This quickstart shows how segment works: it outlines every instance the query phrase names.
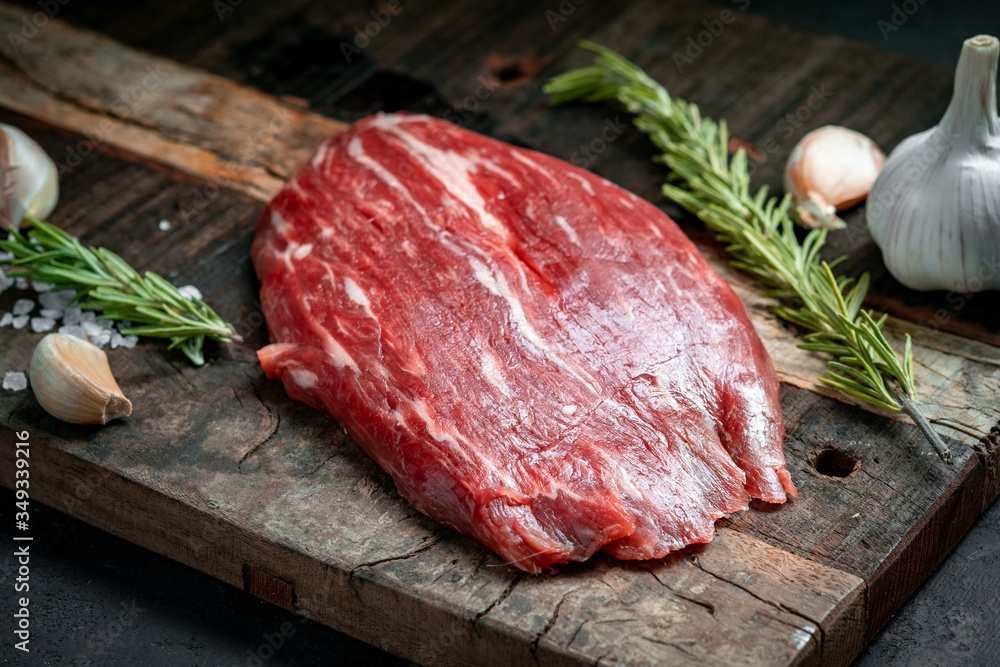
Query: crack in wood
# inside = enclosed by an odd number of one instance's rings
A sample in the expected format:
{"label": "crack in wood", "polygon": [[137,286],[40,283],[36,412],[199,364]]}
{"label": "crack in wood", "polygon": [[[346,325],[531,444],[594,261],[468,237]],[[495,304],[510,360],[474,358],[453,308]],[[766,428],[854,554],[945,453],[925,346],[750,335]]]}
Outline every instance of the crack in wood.
{"label": "crack in wood", "polygon": [[714,605],[682,594],[662,580],[652,569],[644,568],[657,582],[668,590],[673,596],[706,609],[714,619],[716,609]]}
{"label": "crack in wood", "polygon": [[309,477],[313,475],[328,462],[339,455],[339,452],[335,451],[317,465],[314,469],[309,472],[301,476],[303,477]]}
{"label": "crack in wood", "polygon": [[[681,644],[644,635],[641,635],[639,638],[646,641],[657,644],[667,646],[676,650],[683,654],[700,661],[704,661],[704,656],[701,656],[683,647]],[[695,641],[688,644],[697,645]]]}
{"label": "crack in wood", "polygon": [[542,630],[538,633],[530,645],[530,651],[534,656],[537,652],[539,643],[551,630],[557,621],[561,611],[561,609],[567,598],[578,590],[578,588],[573,588],[565,593],[561,598],[555,607],[553,613],[546,623]]}
{"label": "crack in wood", "polygon": [[[813,632],[781,618],[773,616],[768,616],[776,621],[799,631],[805,630],[810,636],[810,641],[816,642],[819,651],[818,662],[822,665],[822,656],[825,640],[825,633],[820,623],[805,614],[786,605],[769,600],[757,594],[748,588],[734,581],[717,574],[703,567],[697,557],[691,557],[688,562],[712,577],[735,587],[741,590],[757,600],[780,611],[800,618],[814,628]],[[818,640],[815,633],[819,633]]]}
{"label": "crack in wood", "polygon": [[490,612],[490,611],[509,597],[516,586],[524,577],[527,573],[522,571],[517,574],[509,583],[497,598],[486,607],[483,611],[479,612],[474,616],[473,621],[474,626],[479,623],[480,619]]}
{"label": "crack in wood", "polygon": [[357,587],[356,580],[358,571],[364,568],[372,568],[385,563],[403,561],[410,559],[426,551],[441,542],[443,538],[443,533],[437,533],[426,538],[426,543],[406,553],[373,560],[359,564],[350,569],[348,573],[348,581],[358,601],[361,602],[360,590]]}

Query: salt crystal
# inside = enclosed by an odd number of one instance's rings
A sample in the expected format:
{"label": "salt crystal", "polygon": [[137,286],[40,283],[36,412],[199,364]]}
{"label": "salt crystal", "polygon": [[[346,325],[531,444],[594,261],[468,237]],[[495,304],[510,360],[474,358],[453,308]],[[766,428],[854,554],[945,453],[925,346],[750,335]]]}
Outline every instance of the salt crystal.
{"label": "salt crystal", "polygon": [[5,327],[11,324],[13,320],[13,314],[6,312],[0,317],[0,327]]}
{"label": "salt crystal", "polygon": [[26,290],[28,287],[28,282],[26,278],[22,277],[16,277],[15,282],[16,288],[20,290]]}
{"label": "salt crystal", "polygon": [[2,251],[0,251],[0,261],[6,261],[13,260],[14,258],[13,254],[8,252]]}
{"label": "salt crystal", "polygon": [[102,348],[109,342],[111,337],[111,333],[107,331],[103,331],[96,335],[92,335],[90,338],[90,342],[97,347]]}
{"label": "salt crystal", "polygon": [[45,293],[49,292],[53,290],[53,286],[48,283],[40,281],[33,281],[32,285],[34,289],[37,293]]}
{"label": "salt crystal", "polygon": [[113,330],[114,326],[114,322],[112,320],[104,319],[99,319],[97,322],[98,326],[105,330]]}
{"label": "salt crystal", "polygon": [[93,321],[84,320],[82,324],[83,328],[89,338],[100,334],[104,332],[104,328],[97,323]]}
{"label": "salt crystal", "polygon": [[34,301],[30,299],[18,299],[14,304],[13,309],[13,313],[15,316],[22,315],[26,315],[32,311],[35,305]]}
{"label": "salt crystal", "polygon": [[95,323],[97,318],[96,319],[96,314],[92,311],[84,311],[81,316],[81,322],[85,323],[88,322]]}
{"label": "salt crystal", "polygon": [[15,279],[10,277],[6,276],[3,270],[4,269],[0,269],[0,293],[2,293],[11,287],[15,285]]}
{"label": "salt crystal", "polygon": [[84,340],[88,339],[86,333],[82,325],[78,324],[73,324],[69,325],[63,325],[58,329],[58,333],[75,337]]}
{"label": "salt crystal", "polygon": [[76,290],[59,290],[46,293],[39,296],[39,301],[44,308],[63,310],[69,302],[76,294]]}
{"label": "salt crystal", "polygon": [[158,224],[159,231],[167,231],[171,228],[171,224],[169,220],[165,219],[161,219]]}
{"label": "salt crystal", "polygon": [[60,318],[63,313],[62,309],[46,308],[42,308],[38,314],[42,317],[49,318],[54,320]]}
{"label": "salt crystal", "polygon": [[27,378],[23,372],[11,372],[9,371],[4,374],[2,388],[6,390],[19,391],[24,391],[27,387]]}
{"label": "salt crystal", "polygon": [[120,346],[126,349],[131,349],[135,347],[138,341],[138,336],[134,335],[123,336]]}
{"label": "salt crystal", "polygon": [[124,330],[129,328],[132,326],[132,322],[130,321],[123,320],[119,322],[117,326],[119,330]]}
{"label": "salt crystal", "polygon": [[111,333],[110,343],[111,349],[116,349],[122,345],[123,337],[117,330]]}
{"label": "salt crystal", "polygon": [[198,288],[192,285],[188,285],[177,288],[181,295],[190,300],[195,299],[202,299],[202,294]]}
{"label": "salt crystal", "polygon": [[46,317],[33,317],[30,321],[32,331],[39,333],[51,331],[55,326],[56,322],[55,319]]}
{"label": "salt crystal", "polygon": [[79,325],[82,321],[82,313],[81,309],[74,307],[66,309],[63,314],[63,322],[67,325]]}
{"label": "salt crystal", "polygon": [[13,317],[12,322],[13,328],[18,329],[23,329],[28,323],[30,319],[30,315],[18,315]]}

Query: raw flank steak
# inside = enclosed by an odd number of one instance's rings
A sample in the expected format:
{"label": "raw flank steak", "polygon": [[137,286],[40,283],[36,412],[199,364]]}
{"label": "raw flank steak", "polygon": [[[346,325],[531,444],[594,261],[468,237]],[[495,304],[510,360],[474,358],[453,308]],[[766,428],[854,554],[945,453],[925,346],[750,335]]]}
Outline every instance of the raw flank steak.
{"label": "raw flank steak", "polygon": [[516,148],[429,116],[384,113],[364,119],[326,142],[262,212],[252,252],[272,343],[258,353],[267,376],[281,379],[289,394],[344,424],[350,436],[392,476],[403,496],[434,519],[482,542],[510,563],[534,573],[602,551],[623,559],[655,559],[686,545],[711,540],[716,519],[747,507],[750,496],[779,504],[796,491],[785,468],[778,381],[767,353],[734,292],[712,269],[676,225],[656,207],[601,178],[543,154]]}

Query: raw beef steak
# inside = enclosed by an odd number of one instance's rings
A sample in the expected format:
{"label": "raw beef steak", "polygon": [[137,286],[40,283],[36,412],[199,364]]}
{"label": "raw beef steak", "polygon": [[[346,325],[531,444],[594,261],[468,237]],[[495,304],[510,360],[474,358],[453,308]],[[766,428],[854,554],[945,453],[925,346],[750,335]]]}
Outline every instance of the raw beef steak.
{"label": "raw beef steak", "polygon": [[311,405],[343,424],[352,438],[393,477],[401,493],[425,514],[484,543],[510,563],[536,573],[556,563],[587,559],[599,549],[623,559],[657,558],[686,545],[712,539],[714,519],[747,507],[750,495],[777,504],[796,492],[784,464],[778,384],[772,365],[738,298],[669,218],[647,202],[586,171],[545,155],[513,147],[428,116],[392,114],[372,116],[327,141],[263,211],[252,250],[272,343],[258,353],[267,376],[281,379],[291,397]]}

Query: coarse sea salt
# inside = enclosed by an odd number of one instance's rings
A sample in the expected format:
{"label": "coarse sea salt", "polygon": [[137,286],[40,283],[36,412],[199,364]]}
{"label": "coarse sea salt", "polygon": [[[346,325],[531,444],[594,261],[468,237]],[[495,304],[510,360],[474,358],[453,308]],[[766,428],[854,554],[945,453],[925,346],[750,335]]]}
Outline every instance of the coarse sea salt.
{"label": "coarse sea salt", "polygon": [[202,294],[198,288],[192,285],[186,285],[179,288],[178,287],[178,291],[181,295],[190,300],[197,299],[202,299]]}
{"label": "coarse sea salt", "polygon": [[15,282],[14,278],[9,277],[5,275],[2,269],[0,269],[0,293],[2,293],[11,287],[14,286]]}
{"label": "coarse sea salt", "polygon": [[122,341],[119,346],[126,349],[133,349],[138,342],[138,336],[134,335],[127,335],[122,337]]}
{"label": "coarse sea salt", "polygon": [[47,317],[33,317],[30,321],[31,329],[36,333],[41,333],[50,331],[54,328],[56,323],[55,319]]}
{"label": "coarse sea salt", "polygon": [[104,330],[95,335],[90,336],[90,342],[99,348],[103,348],[106,344],[107,345],[111,338],[111,332]]}
{"label": "coarse sea salt", "polygon": [[6,312],[0,315],[0,327],[4,327],[8,326],[12,323],[13,319],[12,313]]}
{"label": "coarse sea salt", "polygon": [[171,228],[171,224],[169,220],[165,219],[161,219],[158,224],[159,231],[167,231]]}
{"label": "coarse sea salt", "polygon": [[40,281],[33,281],[32,284],[33,289],[38,293],[45,293],[53,291],[53,286],[48,283]]}
{"label": "coarse sea salt", "polygon": [[38,314],[42,317],[53,319],[59,319],[62,315],[63,311],[61,309],[47,308],[42,308]]}
{"label": "coarse sea salt", "polygon": [[22,329],[28,325],[30,319],[30,315],[18,315],[14,316],[11,323],[14,329]]}
{"label": "coarse sea salt", "polygon": [[26,290],[28,287],[28,282],[26,278],[20,276],[15,278],[15,284],[17,289],[22,290]]}
{"label": "coarse sea salt", "polygon": [[35,303],[32,299],[22,299],[17,300],[14,304],[13,309],[13,314],[16,316],[29,314],[34,309]]}
{"label": "coarse sea salt", "polygon": [[87,336],[92,337],[102,333],[106,330],[96,322],[86,320],[82,322],[83,328],[87,335]]}
{"label": "coarse sea salt", "polygon": [[69,302],[76,294],[75,290],[58,290],[39,295],[39,301],[42,307],[51,309],[64,310]]}
{"label": "coarse sea salt", "polygon": [[9,371],[4,373],[2,388],[6,390],[17,391],[24,391],[27,387],[27,378],[23,372],[13,372]]}
{"label": "coarse sea salt", "polygon": [[74,307],[69,307],[63,313],[63,322],[67,325],[79,325],[82,321],[82,313],[81,309]]}
{"label": "coarse sea salt", "polygon": [[82,325],[78,324],[73,324],[69,325],[63,325],[58,329],[58,333],[75,337],[84,340],[88,339],[86,333]]}

